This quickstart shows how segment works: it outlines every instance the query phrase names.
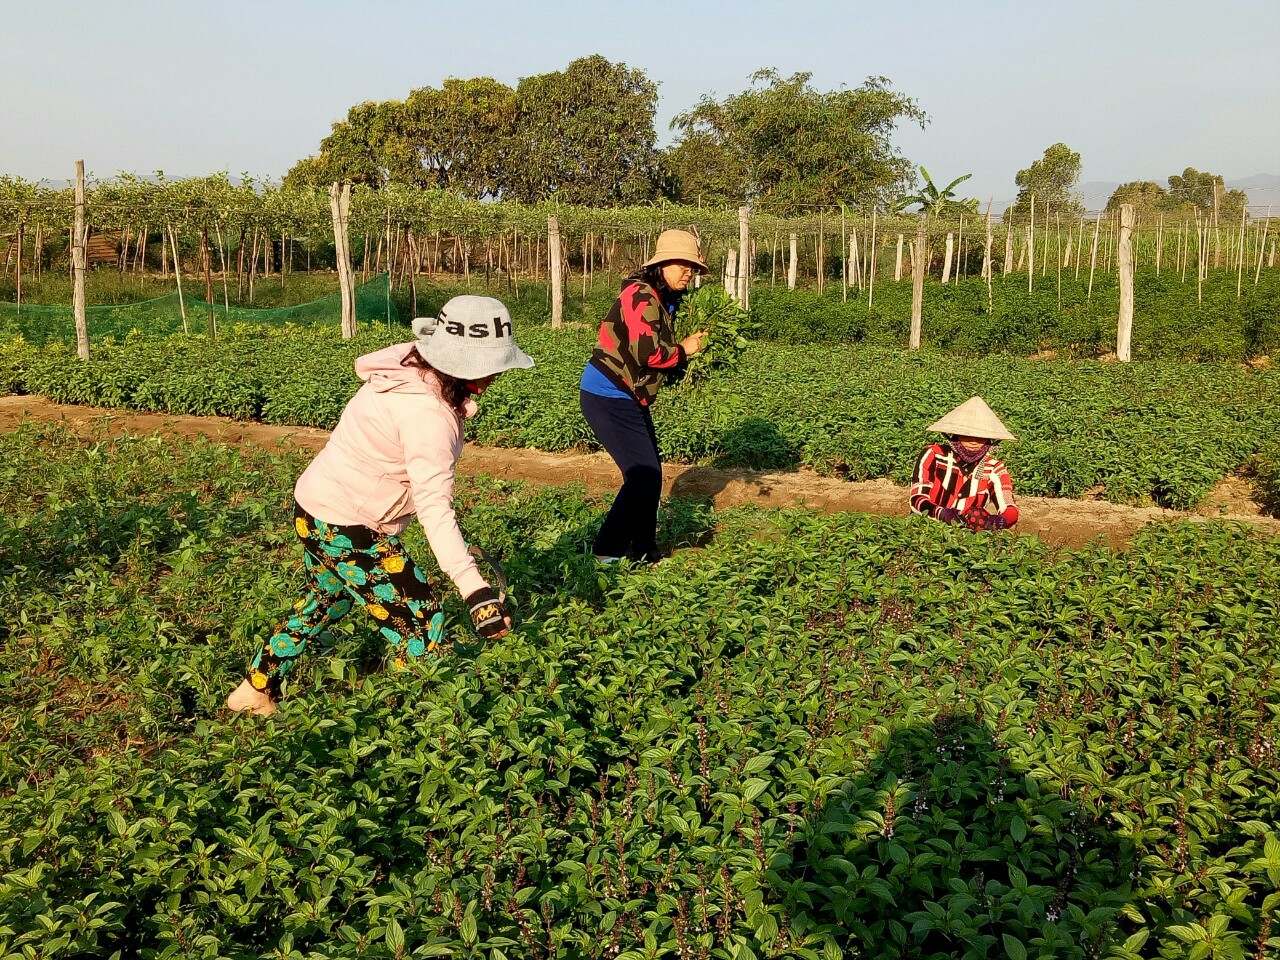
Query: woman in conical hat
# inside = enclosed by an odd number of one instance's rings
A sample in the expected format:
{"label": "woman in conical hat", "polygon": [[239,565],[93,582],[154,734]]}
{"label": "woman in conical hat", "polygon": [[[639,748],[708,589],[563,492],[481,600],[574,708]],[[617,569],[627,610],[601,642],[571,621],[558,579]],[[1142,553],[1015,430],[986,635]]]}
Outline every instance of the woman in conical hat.
{"label": "woman in conical hat", "polygon": [[946,523],[963,523],[975,530],[1005,530],[1017,522],[1019,511],[1014,500],[1012,482],[1004,463],[993,455],[999,441],[1016,439],[984,401],[975,395],[926,428],[945,434],[948,442],[932,444],[923,452],[913,471],[910,502],[912,512],[923,514]]}

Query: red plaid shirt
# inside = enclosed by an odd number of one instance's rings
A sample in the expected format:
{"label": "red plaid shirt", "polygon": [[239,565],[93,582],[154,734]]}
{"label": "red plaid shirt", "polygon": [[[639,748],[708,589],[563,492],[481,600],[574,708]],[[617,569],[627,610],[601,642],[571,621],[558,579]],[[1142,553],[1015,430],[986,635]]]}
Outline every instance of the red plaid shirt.
{"label": "red plaid shirt", "polygon": [[923,452],[913,471],[910,498],[911,511],[935,517],[940,509],[954,510],[959,519],[976,528],[981,527],[988,514],[1001,516],[1011,527],[1020,515],[1013,496],[1012,482],[1004,463],[989,454],[977,464],[966,464],[959,460],[948,446],[934,443]]}

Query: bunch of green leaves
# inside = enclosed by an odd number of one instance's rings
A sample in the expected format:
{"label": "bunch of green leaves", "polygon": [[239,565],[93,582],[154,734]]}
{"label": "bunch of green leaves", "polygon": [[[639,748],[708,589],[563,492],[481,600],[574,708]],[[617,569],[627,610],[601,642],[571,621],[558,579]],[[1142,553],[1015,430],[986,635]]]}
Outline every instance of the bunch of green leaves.
{"label": "bunch of green leaves", "polygon": [[731,370],[738,364],[754,330],[750,312],[716,283],[707,283],[685,296],[676,317],[676,335],[681,340],[695,332],[705,331],[708,335],[702,340],[702,350],[687,361],[684,382],[697,383],[713,370],[722,371]]}

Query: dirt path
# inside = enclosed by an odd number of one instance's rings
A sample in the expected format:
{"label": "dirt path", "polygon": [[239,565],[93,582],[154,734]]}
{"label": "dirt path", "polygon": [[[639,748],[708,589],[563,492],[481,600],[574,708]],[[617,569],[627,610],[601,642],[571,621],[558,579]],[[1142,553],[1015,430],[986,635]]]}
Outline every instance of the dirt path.
{"label": "dirt path", "polygon": [[[820,476],[807,468],[792,472],[767,472],[669,464],[664,467],[666,492],[679,496],[712,498],[717,508],[750,504],[768,507],[804,506],[828,512],[851,511],[882,515],[907,514],[907,489],[886,480],[851,482]],[[1134,532],[1146,523],[1186,518],[1197,519],[1219,518],[1247,523],[1269,534],[1280,536],[1280,520],[1262,516],[1244,481],[1228,477],[1195,513],[1118,505],[1097,501],[1020,497],[1022,516],[1017,529],[1054,545],[1077,547],[1099,538],[1114,548],[1124,547]],[[0,396],[0,432],[12,431],[25,418],[62,422],[85,434],[105,428],[111,435],[156,433],[181,438],[206,437],[219,442],[273,448],[286,444],[317,452],[327,441],[328,431],[313,428],[278,426],[213,417],[179,416],[57,404],[35,396]],[[535,450],[466,446],[458,470],[465,475],[480,474],[547,485],[581,484],[591,493],[606,494],[616,490],[620,476],[606,454],[549,453]]]}

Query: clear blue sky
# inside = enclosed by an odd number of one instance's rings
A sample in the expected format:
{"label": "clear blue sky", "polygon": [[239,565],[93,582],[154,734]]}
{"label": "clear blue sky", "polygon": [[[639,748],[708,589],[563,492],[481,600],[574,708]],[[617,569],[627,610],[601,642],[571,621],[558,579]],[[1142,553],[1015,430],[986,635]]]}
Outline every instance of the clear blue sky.
{"label": "clear blue sky", "polygon": [[512,86],[524,76],[560,69],[575,57],[597,53],[645,70],[659,85],[659,137],[666,142],[668,120],[707,93],[720,97],[746,88],[749,73],[761,67],[813,72],[813,85],[825,91],[883,74],[931,116],[927,129],[901,128],[894,141],[905,156],[944,181],[972,172],[963,193],[999,202],[1014,196],[1014,175],[1059,140],[1083,155],[1082,181],[1158,180],[1191,165],[1233,179],[1280,172],[1280,4],[1274,0],[1129,2],[1122,0],[855,3],[832,0],[587,2],[583,0],[456,0],[452,3],[387,0],[94,2],[0,0],[0,172],[32,179],[68,177],[78,157],[99,178],[121,171],[189,176],[224,170],[278,179],[297,159],[317,151],[320,140],[354,102],[396,98],[449,77],[491,76]]}

